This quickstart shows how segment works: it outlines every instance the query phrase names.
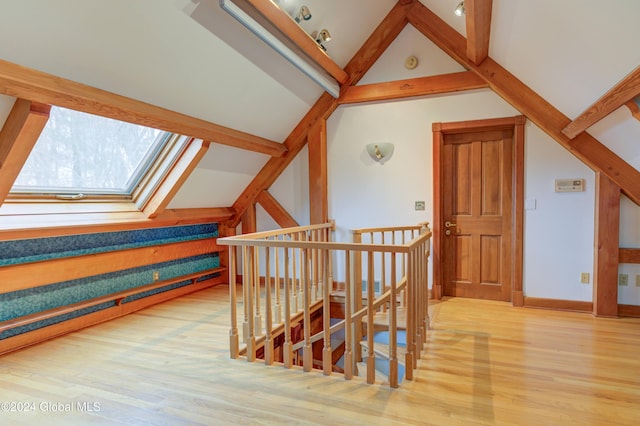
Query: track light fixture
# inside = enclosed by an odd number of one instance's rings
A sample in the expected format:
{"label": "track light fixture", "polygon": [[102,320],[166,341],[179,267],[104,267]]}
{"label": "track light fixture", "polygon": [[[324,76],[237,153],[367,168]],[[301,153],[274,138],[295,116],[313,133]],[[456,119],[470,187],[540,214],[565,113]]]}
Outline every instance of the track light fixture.
{"label": "track light fixture", "polygon": [[310,10],[308,7],[303,5],[304,6],[301,6],[295,18],[296,22],[300,23],[301,21],[302,20],[307,21],[311,19],[312,17]]}
{"label": "track light fixture", "polygon": [[331,35],[327,29],[323,29],[318,32],[319,31],[315,31],[311,33],[311,37],[317,42],[322,49],[326,51],[326,49],[322,43],[329,42],[333,39]]}
{"label": "track light fixture", "polygon": [[455,15],[458,16],[462,16],[464,13],[465,15],[465,8],[464,1],[461,1],[456,7],[454,11]]}

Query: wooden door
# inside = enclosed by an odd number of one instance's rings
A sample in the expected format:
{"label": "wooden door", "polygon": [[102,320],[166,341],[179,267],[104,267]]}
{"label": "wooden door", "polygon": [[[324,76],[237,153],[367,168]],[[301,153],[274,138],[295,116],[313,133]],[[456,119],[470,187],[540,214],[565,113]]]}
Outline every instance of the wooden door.
{"label": "wooden door", "polygon": [[442,145],[441,179],[442,211],[440,235],[442,252],[440,257],[442,264],[443,295],[507,301],[511,300],[513,256],[512,252],[513,194],[513,128],[499,129],[447,134],[443,134]]}

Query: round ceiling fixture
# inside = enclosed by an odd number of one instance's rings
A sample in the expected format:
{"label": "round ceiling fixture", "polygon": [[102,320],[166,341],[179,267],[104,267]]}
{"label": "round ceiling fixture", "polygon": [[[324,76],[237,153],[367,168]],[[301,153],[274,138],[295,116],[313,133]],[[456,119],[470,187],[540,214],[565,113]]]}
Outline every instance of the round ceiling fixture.
{"label": "round ceiling fixture", "polygon": [[416,56],[412,55],[405,60],[405,67],[410,70],[414,69],[416,68],[418,64],[418,60]]}

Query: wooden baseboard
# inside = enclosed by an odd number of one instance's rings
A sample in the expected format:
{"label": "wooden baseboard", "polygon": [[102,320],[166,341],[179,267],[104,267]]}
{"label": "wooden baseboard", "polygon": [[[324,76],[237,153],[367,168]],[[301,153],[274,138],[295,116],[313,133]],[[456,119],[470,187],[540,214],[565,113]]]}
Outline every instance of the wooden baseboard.
{"label": "wooden baseboard", "polygon": [[618,315],[622,317],[640,317],[640,306],[634,305],[627,305],[619,304],[618,307]]}
{"label": "wooden baseboard", "polygon": [[129,314],[148,307],[213,286],[227,283],[228,279],[224,276],[214,278],[197,283],[184,286],[130,302],[119,305],[59,323],[44,327],[8,338],[0,340],[0,355],[20,349],[76,331]]}
{"label": "wooden baseboard", "polygon": [[515,307],[523,307],[524,305],[524,296],[522,291],[513,291],[512,296],[512,305]]}
{"label": "wooden baseboard", "polygon": [[528,297],[523,297],[523,307],[561,310],[567,311],[586,312],[591,313],[593,310],[593,303],[591,302],[554,299]]}

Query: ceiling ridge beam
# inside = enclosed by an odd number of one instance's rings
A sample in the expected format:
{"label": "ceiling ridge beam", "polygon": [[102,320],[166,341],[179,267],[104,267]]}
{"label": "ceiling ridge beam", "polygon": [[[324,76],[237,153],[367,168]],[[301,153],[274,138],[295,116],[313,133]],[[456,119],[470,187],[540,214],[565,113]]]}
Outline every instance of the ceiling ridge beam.
{"label": "ceiling ridge beam", "polygon": [[555,140],[592,169],[603,173],[619,186],[625,194],[640,206],[640,172],[592,136],[584,132],[574,139],[569,139],[562,131],[571,120],[503,67],[489,57],[479,65],[475,65],[466,55],[466,42],[465,38],[426,7],[419,2],[415,2],[408,16],[411,24],[451,57],[465,67],[476,73],[486,81],[491,89]]}
{"label": "ceiling ridge beam", "polygon": [[[236,200],[233,205],[236,214],[226,225],[231,228],[235,228],[240,222],[245,211],[256,199],[261,192],[268,189],[276,180],[302,149],[306,143],[307,133],[318,120],[326,120],[335,110],[338,106],[338,101],[325,91],[295,127],[286,139],[284,143],[288,150],[282,157],[269,159],[263,167]],[[416,0],[399,0],[350,61],[345,68],[349,76],[346,86],[355,84],[359,81],[408,23],[407,14]]]}
{"label": "ceiling ridge beam", "polygon": [[354,86],[348,87],[341,95],[337,101],[341,104],[348,104],[364,102],[390,100],[429,95],[448,93],[489,87],[488,83],[474,72],[468,71],[459,72],[409,79],[378,83]]}
{"label": "ceiling ridge beam", "polygon": [[640,66],[639,66],[620,81],[592,105],[565,127],[562,131],[568,138],[573,138],[620,107],[633,100],[636,96],[640,95]]}
{"label": "ceiling ridge beam", "polygon": [[257,152],[277,157],[286,153],[286,147],[280,143],[183,114],[110,92],[5,61],[0,59],[0,93],[45,104],[58,106],[123,121],[206,140],[225,145]]}

